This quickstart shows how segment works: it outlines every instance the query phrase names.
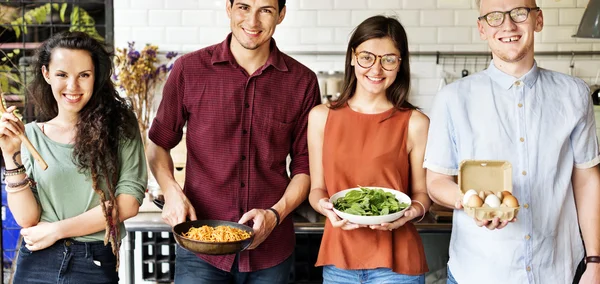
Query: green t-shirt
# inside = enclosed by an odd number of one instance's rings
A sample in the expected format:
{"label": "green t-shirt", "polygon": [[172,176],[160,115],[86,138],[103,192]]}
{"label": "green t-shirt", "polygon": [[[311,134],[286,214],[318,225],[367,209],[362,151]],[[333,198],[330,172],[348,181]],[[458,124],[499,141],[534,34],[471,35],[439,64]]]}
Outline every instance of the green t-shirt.
{"label": "green t-shirt", "polygon": [[[90,174],[81,174],[73,161],[73,145],[59,143],[50,139],[44,134],[36,122],[26,124],[26,135],[48,165],[46,171],[42,170],[26,148],[22,146],[22,158],[28,174],[37,184],[36,188],[33,192],[41,207],[41,221],[50,222],[55,222],[77,216],[99,205],[101,200],[92,188],[92,182]],[[120,172],[116,192],[116,196],[123,194],[133,195],[141,205],[147,185],[147,170],[143,144],[139,135],[133,140],[121,141],[119,152]],[[75,240],[84,242],[104,240],[105,230],[93,234],[74,238]],[[104,189],[107,197],[109,196],[103,178],[98,184]],[[125,236],[126,232],[123,224],[121,222],[121,239]]]}

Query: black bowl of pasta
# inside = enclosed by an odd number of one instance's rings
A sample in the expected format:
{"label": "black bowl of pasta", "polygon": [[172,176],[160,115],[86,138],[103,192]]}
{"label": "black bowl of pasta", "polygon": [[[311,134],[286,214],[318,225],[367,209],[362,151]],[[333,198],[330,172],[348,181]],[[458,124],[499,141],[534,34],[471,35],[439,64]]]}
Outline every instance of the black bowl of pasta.
{"label": "black bowl of pasta", "polygon": [[173,234],[176,241],[180,246],[192,252],[201,254],[216,255],[235,254],[248,248],[253,241],[254,235],[252,228],[245,225],[227,221],[215,220],[198,220],[194,221],[187,221],[179,224],[173,227]]}

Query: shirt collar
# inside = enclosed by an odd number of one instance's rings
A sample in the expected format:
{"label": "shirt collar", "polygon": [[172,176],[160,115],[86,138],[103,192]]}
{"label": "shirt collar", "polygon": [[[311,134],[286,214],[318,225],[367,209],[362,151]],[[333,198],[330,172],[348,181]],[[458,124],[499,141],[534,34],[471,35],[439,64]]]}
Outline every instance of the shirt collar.
{"label": "shirt collar", "polygon": [[[230,48],[230,44],[232,37],[232,33],[230,33],[225,40],[216,47],[211,59],[211,64],[215,64],[224,62],[228,62],[233,65],[238,66],[238,65],[232,53]],[[265,70],[268,66],[272,66],[280,71],[288,71],[288,68],[283,57],[283,53],[281,53],[277,47],[274,39],[272,37],[270,44],[270,53],[268,58],[265,64],[261,69]]]}
{"label": "shirt collar", "polygon": [[492,59],[489,65],[485,72],[491,79],[505,89],[509,89],[513,86],[516,81],[520,81],[524,82],[527,87],[532,88],[537,80],[539,73],[539,68],[537,67],[537,63],[535,60],[533,67],[525,74],[520,78],[516,78],[512,76],[505,73],[497,68],[494,63]]}

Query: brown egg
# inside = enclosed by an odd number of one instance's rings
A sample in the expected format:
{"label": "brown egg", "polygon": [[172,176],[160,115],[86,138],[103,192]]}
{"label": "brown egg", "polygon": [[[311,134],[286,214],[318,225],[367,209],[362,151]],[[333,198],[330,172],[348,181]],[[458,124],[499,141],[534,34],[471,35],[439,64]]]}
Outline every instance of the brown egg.
{"label": "brown egg", "polygon": [[484,190],[485,196],[487,199],[487,196],[495,194],[491,191],[489,190]]}
{"label": "brown egg", "polygon": [[501,192],[503,196],[504,197],[508,195],[511,195],[512,197],[512,193],[508,191],[503,191]]}
{"label": "brown egg", "polygon": [[470,207],[481,207],[483,204],[484,203],[482,199],[477,195],[472,195],[469,199],[467,203],[467,206]]}
{"label": "brown egg", "polygon": [[503,200],[502,203],[506,205],[508,207],[519,207],[518,201],[514,196],[510,195],[506,195]]}

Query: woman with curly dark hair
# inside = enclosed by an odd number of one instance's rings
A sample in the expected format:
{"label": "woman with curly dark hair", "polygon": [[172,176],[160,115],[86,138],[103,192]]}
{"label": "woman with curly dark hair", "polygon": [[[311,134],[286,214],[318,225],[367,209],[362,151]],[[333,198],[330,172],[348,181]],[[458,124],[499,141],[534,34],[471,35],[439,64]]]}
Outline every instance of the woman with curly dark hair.
{"label": "woman with curly dark hair", "polygon": [[[54,36],[42,44],[36,55],[34,69],[35,77],[29,89],[38,112],[38,120],[24,126],[13,114],[15,107],[11,107],[0,117],[0,145],[6,165],[6,178],[9,207],[21,229],[24,241],[19,251],[14,283],[104,283],[118,283],[118,256],[120,241],[125,234],[123,221],[136,215],[143,198],[147,180],[147,172],[143,146],[135,117],[129,106],[117,93],[111,80],[112,68],[112,57],[103,45],[84,33],[66,32]],[[17,134],[24,132],[48,164],[48,170],[42,171],[26,148],[22,147]]]}

